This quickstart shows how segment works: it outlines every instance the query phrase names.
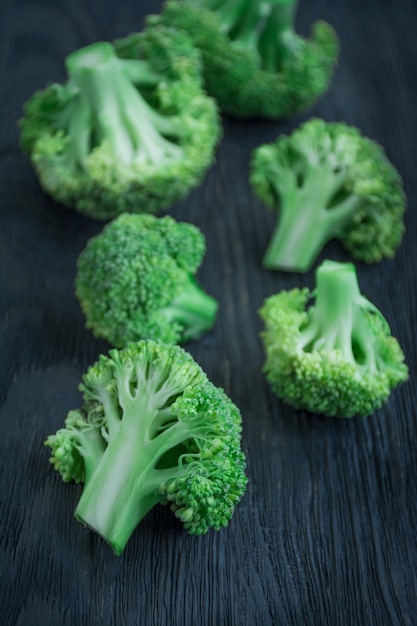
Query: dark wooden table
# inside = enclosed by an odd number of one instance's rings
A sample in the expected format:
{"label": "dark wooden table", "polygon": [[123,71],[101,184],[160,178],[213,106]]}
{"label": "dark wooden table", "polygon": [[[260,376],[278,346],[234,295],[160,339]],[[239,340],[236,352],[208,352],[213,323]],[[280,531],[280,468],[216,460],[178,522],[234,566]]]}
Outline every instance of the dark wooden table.
{"label": "dark wooden table", "polygon": [[[200,187],[170,211],[175,218],[196,223],[207,236],[208,253],[199,278],[221,304],[217,325],[209,335],[186,346],[216,384],[224,387],[242,411],[249,478],[248,491],[227,530],[197,538],[188,536],[167,508],[158,506],[145,518],[120,558],[72,517],[81,487],[63,484],[48,462],[48,452],[42,445],[46,436],[61,426],[68,410],[79,405],[78,381],[88,364],[109,348],[84,329],[84,319],[73,291],[76,259],[88,239],[103,226],[56,204],[42,192],[29,162],[19,148],[17,122],[23,103],[36,89],[64,78],[64,57],[73,50],[96,40],[117,38],[142,27],[145,14],[160,10],[160,2],[121,0],[2,0],[0,11],[0,363],[0,622],[1,626],[265,626],[292,625],[369,626],[417,624],[417,431],[416,373],[417,169],[417,10],[414,0],[332,0],[300,1],[299,28],[304,33],[315,18],[329,19],[341,36],[342,56],[330,90],[313,109],[284,123],[224,121],[224,138],[215,164]],[[247,179],[248,157],[255,146],[291,129],[312,115],[349,122],[382,144],[403,176],[408,197],[407,234],[396,258],[373,267],[357,264],[362,291],[383,311],[406,353],[412,381],[396,391],[387,405],[368,419],[332,420],[297,412],[283,405],[271,392],[260,370],[263,362],[258,309],[266,295],[292,286],[313,285],[314,271],[304,276],[263,271],[260,263],[275,218],[251,195]],[[331,243],[320,258],[349,259],[339,244]]]}

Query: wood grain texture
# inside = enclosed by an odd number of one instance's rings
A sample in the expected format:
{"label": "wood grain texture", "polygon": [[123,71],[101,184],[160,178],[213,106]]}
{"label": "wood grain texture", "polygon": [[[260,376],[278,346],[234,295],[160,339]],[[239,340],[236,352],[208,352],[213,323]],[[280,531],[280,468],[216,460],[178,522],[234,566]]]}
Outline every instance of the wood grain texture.
{"label": "wood grain texture", "polygon": [[[122,557],[114,556],[108,546],[72,518],[81,488],[63,484],[48,464],[48,453],[41,443],[62,424],[68,410],[79,406],[78,382],[87,365],[109,347],[88,333],[73,291],[76,258],[89,238],[102,226],[56,204],[42,192],[30,165],[19,149],[17,123],[24,102],[34,90],[63,77],[63,59],[71,50],[96,40],[117,38],[141,27],[145,14],[159,11],[160,1],[104,0],[3,0],[0,9],[0,450],[0,624],[6,626],[266,626],[304,624],[315,626],[409,626],[417,623],[417,481],[416,322],[417,218],[416,191],[417,9],[413,0],[319,0],[299,3],[299,27],[304,33],[315,18],[329,19],[341,37],[342,56],[330,90],[312,110],[283,123],[224,121],[224,139],[218,151],[217,163],[200,187],[169,212],[176,218],[196,223],[207,236],[208,251],[199,279],[221,304],[217,325],[209,335],[186,346],[216,384],[223,386],[241,409],[244,421],[243,445],[247,454],[249,482],[247,493],[227,530],[198,538],[188,536],[167,508],[154,508],[137,530]],[[384,408],[368,419],[330,420],[291,410],[273,396],[260,371],[263,362],[258,309],[267,295],[292,286],[313,285],[313,270],[304,276],[263,271],[260,263],[275,218],[251,195],[247,179],[248,160],[253,147],[291,129],[312,115],[349,122],[381,143],[403,176],[408,197],[407,234],[396,258],[372,267],[357,265],[361,289],[384,312],[406,353],[412,381],[398,389]],[[332,242],[320,257],[348,260],[340,246]]]}

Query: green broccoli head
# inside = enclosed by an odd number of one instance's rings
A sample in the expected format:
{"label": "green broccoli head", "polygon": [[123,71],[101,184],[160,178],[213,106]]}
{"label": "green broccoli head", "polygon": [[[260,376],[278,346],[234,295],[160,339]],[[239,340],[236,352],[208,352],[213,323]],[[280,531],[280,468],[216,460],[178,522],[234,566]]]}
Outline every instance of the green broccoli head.
{"label": "green broccoli head", "polygon": [[51,450],[51,461],[65,482],[72,480],[85,484],[75,512],[76,518],[102,536],[118,555],[122,552],[134,530],[149,511],[158,504],[168,504],[191,534],[205,534],[210,528],[218,530],[227,525],[246,488],[245,457],[241,447],[241,414],[223,390],[214,386],[190,355],[178,346],[143,340],[120,351],[114,349],[89,368],[80,387],[84,400],[84,407],[68,414],[64,427],[48,438],[45,443]]}
{"label": "green broccoli head", "polygon": [[278,220],[262,262],[266,268],[303,272],[309,269],[327,242],[332,239],[339,239],[352,257],[367,263],[373,263],[394,256],[403,236],[406,201],[401,177],[381,146],[361,134],[358,129],[341,122],[328,122],[313,117],[287,136],[279,136],[275,142],[260,146],[253,151],[250,167],[250,181],[255,194],[269,207],[278,211]]}
{"label": "green broccoli head", "polygon": [[219,303],[202,289],[195,276],[205,254],[205,240],[201,231],[194,225],[176,221],[169,216],[137,215],[125,213],[121,215],[105,226],[99,234],[90,239],[79,257],[75,285],[76,293],[86,318],[86,324],[97,337],[105,338],[114,347],[123,347],[129,342],[147,338],[169,343],[181,343],[199,337],[213,326],[217,313]]}
{"label": "green broccoli head", "polygon": [[295,289],[281,292],[266,299],[259,313],[266,326],[261,334],[266,356],[264,367],[266,377],[277,396],[295,408],[329,416],[341,417],[364,416],[369,415],[384,404],[395,387],[408,379],[408,369],[404,361],[404,355],[396,339],[392,335],[387,322],[380,311],[360,293],[354,264],[324,261],[317,270],[315,291],[311,293],[308,289]]}
{"label": "green broccoli head", "polygon": [[[280,119],[288,117],[311,106],[328,88],[339,53],[339,42],[333,28],[323,20],[313,23],[310,39],[302,37],[295,32],[294,24],[297,5],[297,0],[277,0],[273,1],[251,0],[169,0],[163,5],[162,22],[186,32],[202,54],[205,84],[209,94],[216,98],[220,108],[224,113],[241,118],[253,118]],[[158,24],[162,18],[158,16],[152,19]]]}
{"label": "green broccoli head", "polygon": [[111,44],[107,42],[97,42],[70,54],[66,60],[68,79],[65,84],[55,84],[35,93],[25,106],[24,118],[20,119],[22,148],[29,154],[43,188],[59,202],[95,219],[108,220],[123,212],[142,213],[156,213],[183,199],[201,180],[214,159],[214,152],[222,131],[215,102],[205,94],[202,85],[200,55],[186,35],[159,25]]}

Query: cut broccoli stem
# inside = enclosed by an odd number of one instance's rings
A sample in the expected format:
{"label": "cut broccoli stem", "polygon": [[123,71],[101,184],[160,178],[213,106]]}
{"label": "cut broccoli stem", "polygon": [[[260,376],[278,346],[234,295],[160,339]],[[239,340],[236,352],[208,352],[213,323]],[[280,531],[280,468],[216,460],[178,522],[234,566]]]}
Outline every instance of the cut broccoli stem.
{"label": "cut broccoli stem", "polygon": [[280,70],[286,59],[292,55],[300,44],[300,40],[295,31],[295,22],[298,0],[277,0],[270,4],[271,8],[259,38],[258,48],[263,62],[263,68],[267,71],[275,73]]}
{"label": "cut broccoli stem", "polygon": [[179,323],[182,327],[182,340],[187,341],[194,338],[197,338],[209,330],[213,325],[217,314],[218,306],[218,301],[204,291],[193,277],[189,275],[189,280],[171,305],[165,308],[161,312],[168,319],[170,323]]}
{"label": "cut broccoli stem", "polygon": [[[362,201],[356,196],[343,194],[343,172],[334,172],[329,168],[318,166],[310,171],[302,183],[302,187],[295,187],[290,191],[283,193],[281,198],[279,217],[274,229],[264,256],[263,264],[266,269],[278,269],[290,271],[305,272],[309,269],[326,243],[331,239],[337,237],[342,230],[350,220]],[[294,174],[288,172],[289,178]],[[274,184],[271,176],[270,181]]]}
{"label": "cut broccoli stem", "polygon": [[[156,469],[158,460],[190,437],[189,429],[178,421],[155,437],[151,437],[153,430],[153,421],[158,414],[158,410],[147,407],[147,394],[138,392],[135,398],[125,398],[126,409],[122,417],[123,426],[110,439],[107,447],[93,473],[85,482],[84,488],[75,511],[75,518],[102,536],[111,546],[116,554],[121,553],[135,528],[149,511],[160,502],[159,486],[167,479],[181,472],[181,468]],[[140,396],[143,402],[137,401]]]}
{"label": "cut broccoli stem", "polygon": [[[85,152],[85,132],[91,139],[90,149],[107,142],[115,154],[125,163],[146,162],[160,166],[164,161],[181,158],[182,150],[180,146],[166,137],[174,138],[180,135],[178,120],[158,113],[148,104],[131,81],[134,74],[133,62],[127,65],[125,60],[118,59],[111,44],[107,42],[98,42],[75,52],[68,56],[66,62],[70,82],[77,88],[79,98],[83,100],[91,111],[91,126],[83,131],[79,127],[73,135],[75,142],[81,142],[83,149],[80,156]],[[138,62],[137,73],[143,75],[145,70],[142,62]],[[135,81],[139,78],[136,74]]]}
{"label": "cut broccoli stem", "polygon": [[[306,351],[322,351],[327,352],[335,349],[340,350],[345,361],[355,364],[358,368],[363,367],[367,372],[371,371],[375,372],[383,362],[376,349],[373,332],[371,332],[369,314],[376,314],[388,328],[387,324],[379,310],[360,293],[355,266],[351,263],[339,263],[326,260],[317,269],[316,278],[315,303],[310,309],[307,324],[301,331],[299,347]],[[387,367],[386,362],[383,367]]]}
{"label": "cut broccoli stem", "polygon": [[316,274],[316,296],[314,306],[310,307],[307,325],[301,332],[300,347],[306,351],[328,351],[334,349],[340,349],[346,361],[355,362],[352,346],[353,327],[355,315],[361,296],[354,265],[350,263],[343,264],[325,260],[319,267]]}
{"label": "cut broccoli stem", "polygon": [[[324,261],[317,270],[316,279],[315,302],[309,309],[306,324],[301,329],[298,348],[305,351],[329,353],[333,350],[339,350],[344,360],[355,365],[358,377],[363,371],[367,374],[382,371],[386,372],[393,371],[397,373],[401,371],[401,364],[397,361],[389,362],[385,354],[379,350],[378,338],[381,332],[390,334],[390,330],[387,322],[380,311],[366,298],[360,292],[355,266],[351,263],[339,263],[331,261]],[[370,319],[373,314],[379,319],[378,330],[375,335],[372,329],[375,322]]]}

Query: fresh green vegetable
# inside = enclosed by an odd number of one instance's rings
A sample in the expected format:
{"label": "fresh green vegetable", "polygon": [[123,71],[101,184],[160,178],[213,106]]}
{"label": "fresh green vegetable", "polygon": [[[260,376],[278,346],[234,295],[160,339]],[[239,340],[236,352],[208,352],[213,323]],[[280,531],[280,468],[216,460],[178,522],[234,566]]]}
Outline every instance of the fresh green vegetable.
{"label": "fresh green vegetable", "polygon": [[51,462],[64,480],[85,483],[74,517],[105,538],[117,555],[122,552],[134,530],[149,511],[158,504],[168,504],[190,534],[202,535],[211,528],[218,530],[227,525],[246,488],[245,458],[241,448],[241,416],[238,409],[220,388],[213,385],[191,356],[180,347],[147,341],[131,344],[122,351],[113,350],[88,369],[80,386],[84,399],[83,408],[69,412],[64,427],[46,439],[45,445],[51,448]]}
{"label": "fresh green vegetable", "polygon": [[381,312],[360,293],[355,267],[350,263],[340,263],[325,261],[317,268],[315,292],[296,288],[289,291],[283,291],[266,299],[259,313],[265,324],[265,330],[261,333],[266,355],[264,371],[273,390],[282,400],[296,408],[328,416],[342,417],[365,416],[372,413],[386,402],[392,390],[408,378],[408,370],[400,347]]}
{"label": "fresh green vegetable", "polygon": [[176,221],[168,215],[160,218],[152,215],[122,214],[104,227],[98,235],[90,239],[79,257],[75,284],[76,292],[87,321],[87,325],[97,337],[103,338],[116,347],[123,347],[129,342],[149,338],[168,343],[180,343],[199,337],[213,326],[218,308],[218,302],[202,289],[195,276],[205,254],[205,239],[201,231],[194,225]]}
{"label": "fresh green vegetable", "polygon": [[74,52],[65,59],[68,79],[64,84],[53,84],[41,91],[36,92],[26,104],[24,117],[20,121],[22,147],[29,155],[44,189],[59,202],[97,220],[108,220],[122,212],[155,213],[182,199],[199,183],[214,159],[214,150],[221,133],[218,111],[214,101],[203,92],[200,55],[185,34],[159,26],[128,37],[115,43],[97,42]]}
{"label": "fresh green vegetable", "polygon": [[[163,5],[162,18],[164,23],[184,31],[189,35],[202,54],[205,83],[208,92],[216,98],[223,112],[239,118],[254,118],[278,119],[285,118],[311,106],[328,88],[338,56],[339,48],[338,39],[332,27],[324,21],[317,21],[313,25],[310,39],[297,35],[294,25],[298,0],[169,0]],[[157,23],[162,19],[158,16],[153,19]]]}
{"label": "fresh green vegetable", "polygon": [[339,239],[352,257],[367,263],[373,263],[394,256],[404,233],[404,214],[406,203],[401,177],[381,146],[361,134],[359,130],[342,122],[328,122],[314,117],[288,135],[280,135],[275,142],[257,147],[253,153],[250,168],[250,180],[255,193],[269,207],[277,211],[279,216],[262,263],[266,268],[305,272],[309,269],[327,242],[332,239]]}

